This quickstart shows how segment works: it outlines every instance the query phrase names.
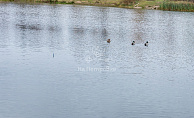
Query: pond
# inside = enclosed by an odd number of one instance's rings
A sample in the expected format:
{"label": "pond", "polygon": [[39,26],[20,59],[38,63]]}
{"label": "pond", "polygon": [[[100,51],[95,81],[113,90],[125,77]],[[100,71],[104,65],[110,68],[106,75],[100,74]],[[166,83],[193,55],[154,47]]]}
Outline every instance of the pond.
{"label": "pond", "polygon": [[[174,12],[154,10],[124,9],[122,8],[70,5],[29,4],[7,3],[0,3],[0,105],[0,117],[3,118],[159,118],[190,118],[194,117],[194,51],[194,13],[190,12]],[[149,41],[148,46],[144,46],[145,41]],[[107,39],[111,39],[111,43],[107,43]],[[131,45],[132,41],[136,41],[135,45]]]}

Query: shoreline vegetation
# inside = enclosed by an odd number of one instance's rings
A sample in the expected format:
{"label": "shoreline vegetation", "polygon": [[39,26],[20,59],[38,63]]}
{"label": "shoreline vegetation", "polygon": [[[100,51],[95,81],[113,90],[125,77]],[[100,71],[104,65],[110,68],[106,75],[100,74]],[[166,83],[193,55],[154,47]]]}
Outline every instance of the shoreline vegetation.
{"label": "shoreline vegetation", "polygon": [[185,1],[179,0],[0,0],[1,1],[19,2],[32,2],[41,3],[58,4],[67,4],[84,5],[96,6],[113,7],[137,9],[154,9],[158,10],[175,11],[179,11],[194,12],[194,0],[189,0]]}

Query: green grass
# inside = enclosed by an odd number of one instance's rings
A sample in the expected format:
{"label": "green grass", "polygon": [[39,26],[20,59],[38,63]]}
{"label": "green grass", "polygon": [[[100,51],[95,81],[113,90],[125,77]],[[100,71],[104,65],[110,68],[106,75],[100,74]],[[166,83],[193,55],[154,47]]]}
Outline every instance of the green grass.
{"label": "green grass", "polygon": [[156,0],[152,1],[143,0],[139,1],[139,5],[137,6],[144,8],[147,6],[151,6],[160,5],[161,4],[163,0]]}

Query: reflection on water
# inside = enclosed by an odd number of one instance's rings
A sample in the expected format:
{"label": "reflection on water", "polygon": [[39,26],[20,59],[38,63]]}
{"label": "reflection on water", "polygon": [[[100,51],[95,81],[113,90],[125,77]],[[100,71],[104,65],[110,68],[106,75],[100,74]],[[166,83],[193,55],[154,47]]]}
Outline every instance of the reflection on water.
{"label": "reflection on water", "polygon": [[[125,9],[88,6],[56,5],[47,5],[9,4],[1,3],[0,6],[0,96],[0,118],[17,117],[37,118],[45,117],[49,118],[58,117],[82,117],[80,118],[101,117],[123,117],[148,118],[153,117],[186,118],[194,117],[193,109],[194,104],[193,100],[194,68],[194,39],[194,28],[194,14],[190,12],[172,12],[164,11]],[[149,46],[145,48],[144,43],[149,40]],[[131,41],[136,40],[136,45],[132,46]],[[111,40],[110,44],[105,41],[110,38]]]}

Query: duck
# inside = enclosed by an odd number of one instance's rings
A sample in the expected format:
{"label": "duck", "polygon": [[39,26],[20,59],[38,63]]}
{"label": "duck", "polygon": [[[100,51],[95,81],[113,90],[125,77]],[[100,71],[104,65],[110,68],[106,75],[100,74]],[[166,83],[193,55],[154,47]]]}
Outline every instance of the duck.
{"label": "duck", "polygon": [[131,45],[135,45],[135,41],[133,41]]}
{"label": "duck", "polygon": [[107,41],[107,43],[110,43],[111,42],[109,38]]}
{"label": "duck", "polygon": [[147,42],[143,45],[148,46],[148,41],[145,41]]}

